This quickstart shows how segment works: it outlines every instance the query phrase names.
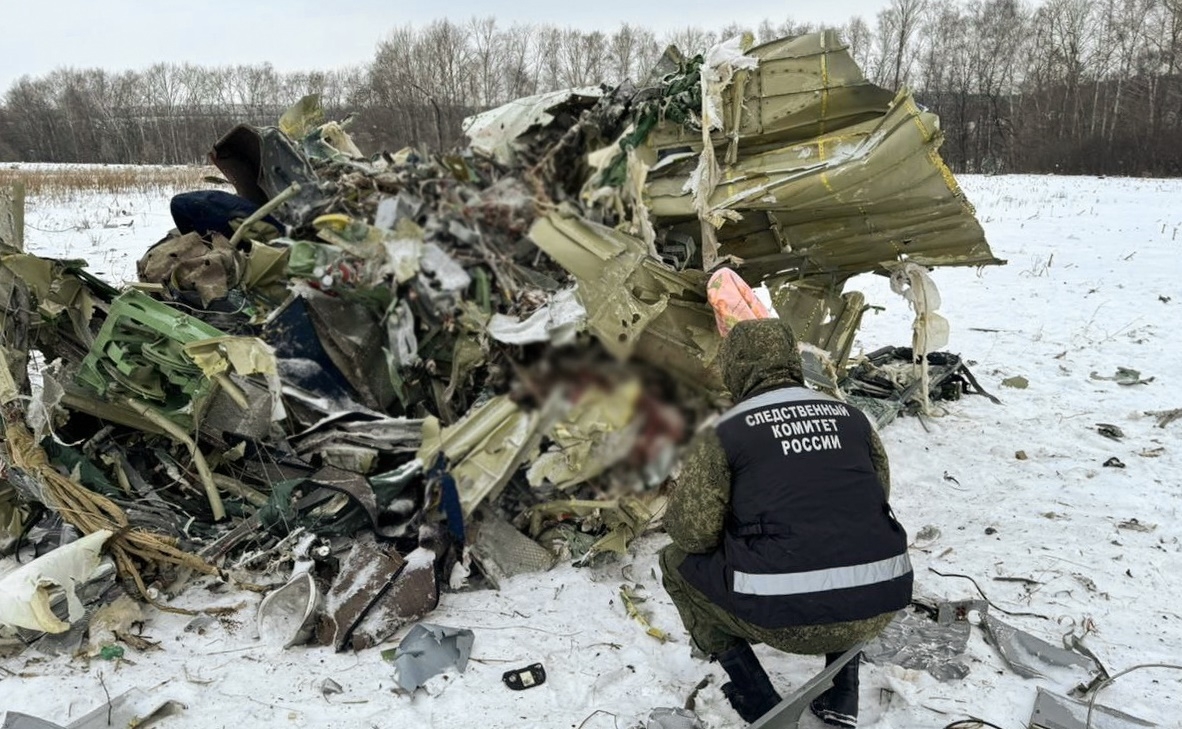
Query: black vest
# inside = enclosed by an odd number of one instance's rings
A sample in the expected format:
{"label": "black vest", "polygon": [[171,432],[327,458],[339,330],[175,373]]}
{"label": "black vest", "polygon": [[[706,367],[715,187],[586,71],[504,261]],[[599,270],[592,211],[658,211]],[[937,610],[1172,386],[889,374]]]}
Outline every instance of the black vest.
{"label": "black vest", "polygon": [[731,469],[731,501],[722,547],[710,553],[689,555],[680,568],[684,577],[711,600],[746,622],[769,628],[823,624],[864,619],[905,607],[911,600],[913,575],[907,555],[907,535],[892,514],[871,460],[871,424],[859,409],[803,387],[790,387],[767,392],[743,401],[724,414],[715,426]]}

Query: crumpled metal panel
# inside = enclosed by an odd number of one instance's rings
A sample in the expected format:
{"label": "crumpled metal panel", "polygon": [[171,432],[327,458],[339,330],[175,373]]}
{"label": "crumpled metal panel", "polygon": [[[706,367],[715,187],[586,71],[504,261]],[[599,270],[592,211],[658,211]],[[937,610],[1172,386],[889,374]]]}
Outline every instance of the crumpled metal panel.
{"label": "crumpled metal panel", "polygon": [[4,713],[0,729],[105,729],[109,727],[142,727],[146,729],[160,719],[175,715],[187,707],[179,701],[157,698],[142,689],[135,688],[111,700],[64,726],[19,712],[9,711]]}
{"label": "crumpled metal panel", "polygon": [[1046,678],[1047,671],[1054,667],[1080,669],[1091,675],[1098,672],[1099,668],[1093,659],[1051,644],[1037,637],[1013,627],[990,615],[986,615],[982,623],[988,639],[996,648],[1012,671],[1025,678]]}
{"label": "crumpled metal panel", "polygon": [[396,396],[387,371],[387,365],[383,349],[385,331],[377,313],[358,303],[327,295],[307,288],[302,293],[321,345],[329,357],[362,399],[362,405],[382,410],[389,406]]}
{"label": "crumpled metal panel", "polygon": [[500,588],[503,581],[516,575],[550,570],[557,562],[555,554],[522,533],[490,509],[485,508],[478,511],[479,519],[475,527],[475,534],[471,540],[473,557],[496,588]]}
{"label": "crumpled metal panel", "polygon": [[317,185],[318,180],[309,162],[278,127],[257,127],[241,123],[230,130],[217,141],[209,154],[209,161],[219,169],[234,186],[238,195],[260,206],[266,203],[293,184],[300,185],[298,194],[281,206],[297,220],[308,219],[324,201]]}
{"label": "crumpled metal panel", "polygon": [[467,518],[484,500],[495,498],[519,466],[535,457],[540,441],[553,416],[554,407],[527,412],[504,394],[473,408],[458,423],[442,428],[437,418],[429,417],[423,422],[423,442],[416,457],[423,464],[434,464],[439,454],[443,453],[451,463],[449,470],[455,479],[463,515]]}
{"label": "crumpled metal panel", "polygon": [[345,648],[355,628],[359,625],[366,614],[388,591],[406,565],[406,560],[394,550],[378,546],[370,535],[364,535],[356,539],[352,548],[341,564],[340,572],[324,599],[324,608],[328,618],[319,626],[318,637],[320,643],[331,646],[339,651]]}
{"label": "crumpled metal panel", "polygon": [[572,274],[579,282],[578,295],[588,312],[587,326],[614,355],[623,359],[631,355],[639,338],[667,305],[668,296],[656,290],[642,300],[632,283],[642,264],[648,257],[647,247],[638,239],[618,231],[577,218],[554,214],[536,221],[529,236],[538,246]]}
{"label": "crumpled metal panel", "polygon": [[59,724],[53,723],[24,713],[12,711],[6,711],[3,716],[3,721],[0,725],[0,729],[66,729]]}
{"label": "crumpled metal panel", "polygon": [[[738,73],[725,98],[724,129],[713,132],[712,139],[718,145],[736,138],[740,149],[763,146],[812,137],[877,116],[893,96],[892,92],[873,85],[862,75],[835,30],[789,38],[782,38],[751,48],[746,54],[758,59],[758,69]],[[701,134],[673,125],[661,125],[648,140],[658,150],[690,146],[696,149],[701,145]]]}
{"label": "crumpled metal panel", "polygon": [[901,610],[885,630],[866,645],[864,655],[867,661],[879,665],[888,663],[915,670],[924,670],[940,681],[958,680],[968,675],[970,668],[963,659],[972,626],[967,621],[953,621],[945,624],[935,621],[924,615],[910,610]]}
{"label": "crumpled metal panel", "polygon": [[531,240],[575,277],[579,284],[578,295],[589,313],[587,327],[610,352],[623,359],[634,355],[661,366],[688,383],[708,389],[721,389],[721,378],[713,364],[720,342],[713,311],[705,301],[706,274],[699,270],[676,271],[648,254],[648,246],[639,238],[584,220],[555,213],[537,220],[529,232]]}
{"label": "crumpled metal panel", "polygon": [[353,632],[350,643],[354,650],[361,650],[384,643],[404,625],[417,620],[437,606],[439,598],[436,564],[439,557],[436,549],[420,546],[406,556],[406,567],[398,575],[390,589],[371,606]]}
{"label": "crumpled metal panel", "polygon": [[464,132],[470,139],[470,145],[474,150],[491,157],[503,164],[511,164],[514,160],[513,142],[524,133],[536,127],[544,127],[554,120],[552,112],[564,106],[572,104],[583,106],[593,103],[604,93],[597,87],[582,87],[548,92],[516,100],[511,103],[486,111],[465,120]]}
{"label": "crumpled metal panel", "polygon": [[864,294],[856,291],[841,293],[839,287],[817,279],[795,282],[779,277],[765,281],[775,307],[780,317],[790,322],[799,341],[806,342],[827,351],[833,364],[846,363],[867,306]]}
{"label": "crumpled metal panel", "polygon": [[393,661],[397,674],[396,681],[402,689],[412,692],[432,677],[454,667],[462,673],[466,666],[474,639],[473,631],[425,623],[414,625],[395,650],[383,652],[383,657]]}
{"label": "crumpled metal panel", "polygon": [[[997,264],[974,212],[938,153],[942,138],[936,117],[920,108],[908,93],[896,95],[867,81],[835,33],[825,32],[770,43],[747,51],[759,64],[739,71],[723,93],[722,129],[711,135],[719,165],[704,211],[694,196],[701,186],[702,136],[695,130],[666,119],[644,141],[645,155],[655,160],[644,184],[648,218],[662,240],[686,240],[699,251],[716,237],[719,258],[754,286],[764,282],[775,293],[777,313],[791,324],[800,341],[825,349],[839,372],[843,368],[866,305],[858,292],[841,293],[847,279],[862,272],[885,273],[902,259],[923,266]],[[698,300],[663,289],[669,275],[707,273],[699,270],[674,271],[657,260],[649,245],[618,230],[602,228],[575,216],[551,215],[536,222],[530,238],[578,278],[589,313],[588,327],[618,357],[637,355],[652,362],[672,362],[674,373],[689,381],[709,368],[717,338],[706,321],[697,322]],[[727,220],[708,237],[703,231],[703,219]]]}
{"label": "crumpled metal panel", "polygon": [[[885,271],[881,264],[905,257],[924,266],[1000,264],[990,250],[971,207],[936,151],[942,139],[935,115],[921,111],[909,95],[901,94],[879,119],[743,158],[722,168],[720,181],[710,201],[712,209],[737,211],[744,219],[725,225],[717,231],[720,257],[735,256],[730,266],[751,283],[776,274],[847,276],[870,271]],[[684,188],[689,162],[649,175],[650,210],[659,223],[673,223],[694,216],[693,198]]]}
{"label": "crumpled metal panel", "polygon": [[694,712],[687,709],[662,707],[651,710],[644,729],[702,729],[703,725]]}
{"label": "crumpled metal panel", "polygon": [[[771,42],[747,51],[759,64],[738,72],[723,94],[722,128],[710,136],[715,150],[704,150],[700,133],[670,121],[662,122],[644,143],[656,163],[646,179],[646,199],[654,228],[679,238],[689,237],[701,246],[717,241],[717,257],[753,285],[765,283],[774,291],[792,283],[775,301],[780,316],[790,322],[801,341],[827,349],[838,369],[842,368],[863,312],[860,294],[841,295],[846,279],[863,272],[887,273],[888,266],[904,259],[922,266],[997,264],[974,212],[937,150],[943,141],[936,116],[920,108],[907,91],[896,95],[867,81],[834,31],[825,32]],[[704,210],[694,194],[700,187],[701,158],[715,157],[721,165],[710,181],[711,194]],[[702,218],[715,221],[720,227],[704,232]]]}
{"label": "crumpled metal panel", "polygon": [[[29,391],[28,373],[28,337],[31,313],[29,285],[20,274],[12,269],[9,263],[12,256],[23,253],[24,188],[19,184],[12,187],[0,187],[0,257],[4,258],[0,270],[0,352],[6,362],[5,371],[0,374],[0,390],[5,398]],[[13,526],[11,511],[4,508],[4,493],[12,493],[12,486],[0,484],[0,540],[7,540],[8,536],[5,527]]]}
{"label": "crumpled metal panel", "polygon": [[1029,723],[1030,729],[1135,729],[1139,727],[1152,727],[1157,725],[1101,705],[1092,706],[1089,719],[1089,704],[1053,695],[1040,686]]}

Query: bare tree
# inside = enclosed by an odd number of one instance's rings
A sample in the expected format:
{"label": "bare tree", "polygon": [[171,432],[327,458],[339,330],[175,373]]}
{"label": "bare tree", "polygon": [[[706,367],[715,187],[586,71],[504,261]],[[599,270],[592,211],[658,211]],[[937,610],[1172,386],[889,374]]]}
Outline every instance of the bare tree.
{"label": "bare tree", "polygon": [[1036,36],[1040,42],[1041,58],[1048,80],[1061,83],[1060,121],[1056,133],[1074,138],[1080,128],[1082,110],[1079,94],[1094,46],[1096,26],[1091,16],[1092,0],[1050,0],[1038,10],[1036,17]]}
{"label": "bare tree", "polygon": [[535,34],[533,26],[519,24],[511,27],[503,36],[506,69],[505,76],[505,99],[512,99],[534,94],[537,90],[537,78],[530,70],[530,56],[534,42]]}
{"label": "bare tree", "polygon": [[538,91],[554,90],[562,87],[561,70],[561,64],[556,62],[563,47],[563,31],[555,26],[545,25],[539,29],[534,51],[533,64],[533,74],[538,84]]}
{"label": "bare tree", "polygon": [[1175,120],[1179,118],[1178,101],[1179,91],[1177,78],[1182,50],[1182,0],[1161,0],[1152,11],[1147,39],[1149,48],[1145,61],[1149,75],[1150,87],[1148,97],[1152,122],[1152,132],[1155,137],[1162,133],[1169,110],[1173,107]]}
{"label": "bare tree", "polygon": [[769,19],[764,19],[755,30],[757,44],[767,43],[780,37],[775,24]]}
{"label": "bare tree", "polygon": [[743,36],[744,34],[751,33],[754,38],[754,30],[736,23],[731,23],[719,29],[717,37],[721,43],[730,39]]}
{"label": "bare tree", "polygon": [[883,61],[889,60],[889,85],[896,90],[906,83],[912,63],[912,44],[920,25],[927,0],[891,0],[890,6],[879,13],[879,35]]}
{"label": "bare tree", "polygon": [[949,143],[945,148],[945,157],[950,159],[954,166],[973,168],[970,151],[972,134],[976,125],[972,109],[975,96],[971,87],[973,72],[972,40],[970,36],[970,21],[958,5],[937,0],[929,6],[929,13],[917,46],[921,60],[918,84],[923,91],[925,102],[941,117]]}
{"label": "bare tree", "polygon": [[[12,84],[0,103],[0,159],[105,162],[186,162],[201,159],[215,138],[235,123],[273,124],[286,107],[306,93],[318,93],[330,117],[358,116],[352,132],[363,148],[396,148],[409,144],[445,147],[459,140],[461,121],[475,111],[543,90],[629,80],[643,81],[664,45],[650,29],[624,23],[611,33],[522,24],[505,29],[488,16],[458,24],[448,21],[393,29],[364,68],[279,73],[268,64],[215,67],[160,63],[143,70],[112,73],[96,69],[60,69],[36,78],[25,77]],[[956,169],[982,171],[1182,173],[1182,0],[1045,0],[1032,7],[1037,0],[890,0],[872,27],[856,16],[840,28],[854,58],[869,79],[885,87],[913,86],[919,100],[941,116],[945,157]],[[662,37],[690,57],[747,29],[733,24],[716,32],[690,26]],[[810,24],[767,19],[754,28],[758,43],[809,31]]]}
{"label": "bare tree", "polygon": [[718,38],[714,32],[705,30],[698,27],[689,26],[666,34],[665,44],[674,46],[686,56],[691,56],[705,52],[718,42]]}
{"label": "bare tree", "polygon": [[1136,74],[1139,55],[1143,54],[1146,46],[1149,21],[1152,9],[1156,4],[1155,0],[1119,0],[1112,9],[1110,20],[1111,37],[1115,47],[1116,65],[1115,72],[1115,87],[1112,101],[1111,120],[1106,126],[1109,143],[1115,139],[1116,131],[1121,123],[1122,105],[1129,86]]}
{"label": "bare tree", "polygon": [[607,71],[608,80],[618,83],[627,80],[638,80],[646,74],[658,54],[657,44],[652,31],[624,23],[608,38],[609,64]]}
{"label": "bare tree", "polygon": [[497,29],[495,18],[490,16],[482,18],[473,18],[469,23],[468,32],[472,42],[472,56],[474,63],[474,77],[475,95],[472,101],[477,105],[483,107],[491,106],[501,100],[500,90],[501,86],[502,56],[505,45]]}
{"label": "bare tree", "polygon": [[839,30],[842,37],[849,46],[849,52],[854,60],[868,77],[869,76],[868,67],[873,44],[870,28],[861,16],[853,16]]}

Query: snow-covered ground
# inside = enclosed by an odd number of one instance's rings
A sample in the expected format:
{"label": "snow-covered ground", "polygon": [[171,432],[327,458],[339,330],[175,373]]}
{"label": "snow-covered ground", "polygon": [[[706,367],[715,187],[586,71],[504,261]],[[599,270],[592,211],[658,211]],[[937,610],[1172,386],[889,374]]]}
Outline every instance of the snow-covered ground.
{"label": "snow-covered ground", "polygon": [[42,201],[31,194],[26,203],[25,247],[30,253],[61,258],[75,258],[87,261],[89,271],[99,277],[114,284],[136,280],[136,263],[147,247],[165,236],[173,226],[168,200],[176,191],[162,189],[155,195],[134,192],[106,193],[72,191],[54,195],[51,201]]}
{"label": "snow-covered ground", "polygon": [[[1010,264],[978,270],[939,269],[934,272],[953,331],[947,349],[965,357],[983,387],[1002,399],[1001,406],[974,395],[945,405],[937,418],[897,420],[882,433],[892,459],[894,511],[917,539],[912,549],[919,593],[947,599],[980,598],[972,582],[954,574],[972,577],[993,603],[990,614],[1054,644],[1073,631],[1113,674],[1143,664],[1182,664],[1182,421],[1160,428],[1147,412],[1182,408],[1182,286],[1182,180],[964,176],[960,180],[983,222],[995,254]],[[499,591],[445,593],[429,622],[475,631],[472,659],[465,672],[438,676],[414,696],[394,693],[393,670],[376,649],[343,655],[318,647],[279,651],[258,642],[253,628],[257,595],[190,588],[174,602],[186,607],[241,606],[200,633],[183,631],[189,617],[149,611],[144,631],[162,650],[127,653],[122,662],[45,657],[32,650],[0,662],[0,706],[64,723],[137,686],[188,707],[159,726],[195,729],[230,727],[441,727],[626,729],[643,725],[653,707],[681,707],[699,680],[713,675],[694,703],[705,728],[740,726],[719,690],[721,669],[691,657],[684,629],[661,587],[655,554],[668,538],[657,532],[640,540],[631,557],[597,568],[568,567],[512,579]],[[1025,727],[1039,686],[1064,695],[1081,676],[1026,680],[1013,673],[974,627],[967,649],[968,677],[942,683],[921,672],[871,664],[862,666],[861,726],[883,729],[934,728],[974,716],[1006,729]],[[132,277],[138,255],[170,228],[166,195],[155,198],[79,198],[67,204],[29,203],[27,247],[40,254],[88,258],[95,271],[113,280]],[[1165,727],[1182,727],[1182,670],[1145,667],[1120,676],[1097,700]],[[882,311],[868,313],[858,344],[863,351],[910,343],[911,312],[881,278],[865,277],[855,282]],[[821,666],[818,658],[778,654],[761,646],[756,649],[783,694],[804,682]],[[503,671],[543,662],[549,678],[541,687],[514,693],[500,682]],[[651,623],[673,637],[662,644],[627,614],[619,591],[624,584],[638,590]],[[1147,383],[1127,386],[1108,379],[1121,367],[1136,369]],[[1097,423],[1116,425],[1125,436],[1118,441],[1098,433]],[[1025,390],[1001,385],[1013,376],[1027,379]],[[820,726],[807,714],[802,726]],[[1114,456],[1124,467],[1104,466]]]}

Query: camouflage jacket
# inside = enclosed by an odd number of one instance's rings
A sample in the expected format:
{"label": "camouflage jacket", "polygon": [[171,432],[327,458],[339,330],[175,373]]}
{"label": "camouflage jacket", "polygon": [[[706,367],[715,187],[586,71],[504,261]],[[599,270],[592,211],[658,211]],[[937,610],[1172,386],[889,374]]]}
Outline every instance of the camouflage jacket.
{"label": "camouflage jacket", "polygon": [[[731,475],[726,454],[713,428],[707,428],[696,435],[690,444],[674,487],[664,519],[665,529],[677,546],[688,553],[710,552],[721,544],[725,521],[730,509]],[[731,331],[720,350],[720,365],[725,383],[737,402],[773,389],[803,385],[801,362],[793,335],[778,319],[743,321]],[[878,433],[871,433],[871,456],[877,474],[889,501],[890,489],[889,461]]]}

